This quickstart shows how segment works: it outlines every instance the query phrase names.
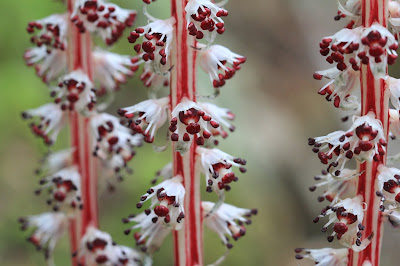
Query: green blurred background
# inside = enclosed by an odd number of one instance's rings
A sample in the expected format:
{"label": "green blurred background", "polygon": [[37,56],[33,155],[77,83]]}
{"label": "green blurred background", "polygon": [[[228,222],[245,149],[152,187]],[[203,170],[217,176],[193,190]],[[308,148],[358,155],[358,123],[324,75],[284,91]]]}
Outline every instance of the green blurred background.
{"label": "green blurred background", "polygon": [[[329,245],[320,231],[320,225],[314,225],[311,221],[323,206],[315,201],[317,194],[309,194],[308,187],[313,183],[312,176],[319,173],[321,167],[316,156],[309,150],[306,139],[310,136],[324,135],[343,126],[340,122],[340,114],[316,92],[322,84],[312,79],[313,70],[328,68],[318,51],[318,42],[321,37],[330,35],[340,28],[341,23],[334,23],[333,18],[336,14],[335,1],[296,0],[261,0],[245,1],[231,0],[226,7],[230,12],[226,20],[226,33],[218,38],[218,43],[226,46],[233,51],[248,57],[246,64],[222,89],[221,96],[214,102],[222,106],[231,108],[237,116],[235,123],[237,130],[228,139],[221,141],[220,148],[230,154],[246,158],[248,162],[248,172],[240,176],[240,180],[227,195],[227,202],[243,207],[259,209],[259,213],[248,228],[246,235],[237,242],[223,265],[300,265],[294,258],[294,247],[316,248]],[[34,214],[48,210],[43,198],[37,198],[32,192],[38,185],[38,178],[33,173],[46,149],[40,140],[33,137],[27,125],[20,117],[21,110],[33,108],[49,101],[48,91],[43,83],[36,77],[33,69],[26,67],[22,59],[23,51],[30,46],[29,37],[25,30],[28,22],[64,10],[63,4],[54,0],[29,0],[11,1],[1,0],[0,5],[0,83],[2,90],[0,109],[0,206],[0,265],[44,265],[43,255],[25,241],[27,234],[19,231],[17,217]],[[100,229],[109,232],[117,243],[134,246],[133,238],[123,235],[125,227],[120,219],[133,212],[137,212],[135,205],[139,198],[148,188],[155,172],[170,160],[172,152],[154,153],[150,145],[143,145],[130,165],[135,170],[112,194],[100,191]],[[147,91],[138,80],[139,73],[125,85],[108,111],[113,115],[119,107],[129,106],[146,99]],[[399,255],[393,254],[394,247],[399,238],[399,233],[388,227],[385,234],[382,265],[397,265]],[[209,264],[224,252],[224,247],[214,233],[206,230],[205,243],[205,259]],[[173,265],[172,258],[171,237],[168,237],[155,257],[155,265]],[[69,265],[70,253],[66,236],[56,249],[55,255],[56,265]],[[159,0],[150,6],[149,10],[155,17],[168,18],[168,1]],[[125,37],[110,50],[125,54],[135,54]],[[210,94],[212,90],[208,77],[199,70],[199,90],[205,94]],[[142,1],[115,1],[125,8],[141,10]],[[68,130],[63,131],[54,149],[68,146]],[[140,14],[135,25],[145,25],[145,19]],[[214,196],[207,194],[204,199],[215,200]],[[395,68],[392,75],[398,77],[399,72]]]}

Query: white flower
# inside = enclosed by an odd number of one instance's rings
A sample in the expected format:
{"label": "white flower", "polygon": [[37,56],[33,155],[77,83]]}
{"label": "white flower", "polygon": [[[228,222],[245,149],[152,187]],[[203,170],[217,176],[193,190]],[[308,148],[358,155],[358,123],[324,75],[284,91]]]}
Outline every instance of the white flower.
{"label": "white flower", "polygon": [[[360,162],[369,161],[380,161],[382,155],[386,154],[386,146],[387,144],[380,120],[375,119],[375,115],[371,112],[366,115],[359,117],[354,116],[352,127],[347,131],[336,131],[325,136],[313,139],[309,138],[309,145],[314,146],[313,151],[318,154],[321,163],[328,164],[335,154],[336,158],[335,161],[330,163],[327,169],[328,172],[334,172],[334,175],[339,176],[341,171],[343,170],[346,162],[354,157]],[[338,166],[340,169],[336,170]]]}
{"label": "white flower", "polygon": [[40,194],[42,190],[48,190],[50,194],[49,198],[47,202],[49,205],[52,204],[55,211],[57,211],[61,208],[69,210],[69,208],[75,209],[76,208],[82,208],[81,199],[81,178],[79,173],[76,167],[69,167],[60,170],[40,180],[41,189],[35,190],[36,194]]}
{"label": "white flower", "polygon": [[163,242],[165,238],[170,232],[173,228],[168,226],[162,219],[158,219],[157,215],[154,214],[154,211],[146,210],[145,212],[140,214],[136,216],[132,215],[127,218],[123,218],[123,223],[134,222],[137,224],[124,231],[128,235],[132,229],[133,230],[140,228],[140,233],[138,232],[134,233],[134,237],[138,246],[141,246],[142,251],[152,254],[159,249]]}
{"label": "white flower", "polygon": [[106,250],[111,246],[113,242],[111,236],[107,233],[101,231],[91,226],[86,229],[85,235],[81,238],[80,245],[78,253],[78,257],[84,257],[86,262],[90,265],[100,264],[100,262],[104,262],[103,259],[104,259],[103,255]]}
{"label": "white flower", "polygon": [[48,103],[37,108],[28,110],[22,113],[22,117],[25,119],[31,119],[34,117],[38,117],[39,119],[38,123],[32,122],[30,126],[34,134],[42,138],[46,144],[51,145],[55,142],[60,131],[64,127],[66,119],[66,115],[60,108],[57,104],[52,103]]}
{"label": "white flower", "polygon": [[225,84],[225,80],[232,78],[235,73],[240,69],[240,65],[246,61],[246,57],[244,57],[238,54],[234,53],[225,47],[220,45],[213,45],[202,50],[201,49],[200,64],[201,68],[208,74],[215,88],[221,87]]}
{"label": "white flower", "polygon": [[37,171],[38,174],[43,171],[47,174],[53,174],[56,172],[61,170],[61,169],[69,167],[73,165],[73,158],[74,148],[68,148],[70,149],[65,149],[60,151],[54,152],[50,152],[41,160],[41,164],[38,170]]}
{"label": "white flower", "polygon": [[389,17],[388,21],[390,22],[392,30],[397,37],[399,37],[400,29],[400,3],[397,1],[389,1],[388,5]]}
{"label": "white flower", "polygon": [[211,116],[202,109],[199,105],[185,97],[184,97],[178,105],[177,104],[172,113],[172,117],[170,124],[169,130],[172,132],[171,137],[172,141],[176,142],[174,149],[182,154],[186,152],[190,147],[192,142],[196,137],[196,142],[199,146],[204,144],[204,139],[209,139],[212,134],[210,128],[218,128],[219,124],[217,121],[213,120]]}
{"label": "white flower", "polygon": [[55,14],[39,20],[30,22],[27,28],[28,33],[34,33],[37,28],[40,31],[31,37],[31,42],[39,47],[44,46],[48,50],[57,49],[64,50],[66,49],[67,41],[68,26],[69,22],[66,14]]}
{"label": "white flower", "polygon": [[317,92],[321,95],[326,95],[327,101],[333,101],[333,103],[336,108],[340,108],[344,110],[356,110],[359,104],[357,97],[352,95],[352,91],[357,91],[360,89],[359,72],[355,71],[351,68],[346,69],[345,71],[341,71],[336,68],[332,68],[327,70],[322,71],[318,71],[314,74],[314,78],[319,80],[323,77],[330,79],[330,81]]}
{"label": "white flower", "polygon": [[251,220],[248,218],[252,215],[257,214],[257,209],[249,209],[239,208],[229,204],[224,203],[216,211],[211,214],[209,214],[215,204],[212,202],[202,201],[201,205],[203,212],[204,222],[207,227],[216,232],[222,241],[228,248],[232,248],[232,245],[229,240],[225,235],[229,236],[236,240],[245,235],[246,230],[243,224],[250,224]]}
{"label": "white flower", "polygon": [[136,11],[124,9],[114,4],[99,0],[76,0],[71,19],[82,33],[86,30],[92,33],[97,33],[107,45],[112,45],[121,37],[125,28],[132,26],[133,23],[136,17]]}
{"label": "white flower", "polygon": [[85,256],[86,262],[91,265],[118,266],[139,266],[141,259],[141,255],[136,251],[128,247],[119,245],[112,241],[111,236],[107,233],[99,230],[93,227],[89,227],[86,232],[81,241],[79,253],[79,257]]}
{"label": "white flower", "polygon": [[382,214],[383,216],[387,218],[387,219],[391,224],[393,227],[398,228],[400,227],[400,212],[398,208],[394,208],[396,209],[391,209],[383,211]]}
{"label": "white flower", "polygon": [[294,251],[299,254],[296,255],[296,259],[301,259],[306,258],[314,261],[316,266],[336,266],[347,265],[348,261],[348,256],[349,250],[345,248],[339,249],[326,248],[320,249],[302,249],[298,248]]}
{"label": "white flower", "polygon": [[153,70],[151,61],[147,61],[144,65],[143,69],[143,73],[140,75],[140,79],[146,87],[150,87],[150,86],[156,90],[160,89],[162,87],[167,87],[169,84],[169,75],[165,75],[165,71],[160,71],[163,73],[157,73]]}
{"label": "white flower", "polygon": [[131,58],[130,56],[113,53],[99,49],[97,49],[93,52],[94,70],[94,80],[100,83],[100,91],[104,90],[107,92],[112,92],[118,89],[120,84],[126,82],[127,78],[132,76],[138,68],[137,58]]}
{"label": "white flower", "polygon": [[154,185],[161,176],[163,180],[171,179],[173,176],[173,163],[171,162],[167,164],[163,167],[163,168],[158,171],[157,171],[156,175],[154,179],[152,179],[151,183]]}
{"label": "white flower", "polygon": [[165,20],[161,20],[151,17],[145,9],[144,12],[145,14],[151,22],[148,25],[137,28],[129,34],[128,41],[131,43],[135,43],[140,36],[144,36],[142,44],[137,43],[134,47],[135,51],[138,53],[143,49],[142,59],[146,62],[150,60],[152,63],[151,65],[155,73],[162,73],[161,67],[166,64],[170,51],[173,38],[173,33],[175,21],[173,17]]}
{"label": "white flower", "polygon": [[361,1],[359,0],[347,0],[345,1],[345,5],[342,5],[341,1],[337,0],[338,10],[338,15],[333,19],[338,20],[342,19],[340,18],[345,18],[348,20],[350,20],[349,23],[346,27],[350,29],[353,27],[357,27],[361,25]]}
{"label": "white flower", "polygon": [[389,77],[385,80],[386,84],[390,90],[390,99],[391,103],[395,109],[399,112],[400,110],[400,79],[396,79],[391,77]]}
{"label": "white flower", "polygon": [[320,215],[313,222],[318,222],[319,218],[322,217],[329,216],[329,221],[322,227],[322,231],[326,232],[329,225],[333,224],[333,233],[327,238],[329,242],[333,241],[335,234],[341,244],[356,251],[360,251],[369,245],[373,234],[361,241],[363,226],[362,224],[364,216],[364,209],[365,205],[362,201],[362,196],[358,194],[358,196],[340,201],[331,207],[327,207],[322,210]]}
{"label": "white flower", "polygon": [[114,169],[115,172],[119,172],[121,169],[126,167],[127,162],[131,160],[135,153],[133,148],[141,145],[142,141],[142,136],[137,134],[133,134],[129,128],[121,124],[119,119],[117,117],[104,113],[100,113],[91,117],[90,123],[92,131],[94,144],[93,143],[94,155],[100,158],[108,168]]}
{"label": "white flower", "polygon": [[176,176],[172,178],[165,180],[158,185],[152,187],[148,190],[146,194],[142,195],[140,202],[137,205],[138,209],[142,207],[144,202],[151,199],[151,205],[147,212],[154,208],[154,212],[156,216],[156,218],[163,219],[164,223],[167,224],[177,230],[181,229],[181,221],[184,216],[184,203],[185,189],[181,182],[182,182],[182,176]]}
{"label": "white flower", "polygon": [[38,249],[43,249],[45,253],[46,259],[49,259],[56,245],[59,240],[64,234],[68,226],[68,217],[64,213],[58,212],[56,213],[52,212],[48,212],[37,215],[30,216],[25,218],[20,218],[19,221],[21,224],[21,229],[25,230],[29,227],[34,227],[35,229],[27,240],[34,244]]}
{"label": "white flower", "polygon": [[146,142],[152,143],[157,130],[164,125],[167,119],[167,109],[169,105],[169,97],[165,97],[158,99],[152,99],[144,101],[132,106],[123,108],[118,111],[120,115],[133,121],[130,125],[132,129],[135,133],[140,133],[144,135]]}
{"label": "white flower", "polygon": [[190,35],[195,36],[197,39],[201,39],[205,36],[209,43],[215,39],[216,33],[221,34],[225,31],[224,22],[221,17],[224,17],[228,15],[228,11],[222,8],[208,0],[189,0],[185,8],[186,13],[187,27]]}
{"label": "white flower", "polygon": [[400,203],[400,186],[399,182],[400,178],[400,170],[396,168],[391,168],[387,167],[382,164],[378,165],[378,186],[379,190],[375,193],[382,198],[381,207],[382,212],[385,209],[383,205],[383,201],[388,201],[392,204],[396,204]]}
{"label": "white flower", "polygon": [[[390,132],[389,132],[392,139],[394,139],[398,137],[400,137],[400,123],[399,110],[391,109],[389,109],[389,118]],[[393,105],[396,107],[396,106],[394,103]]]}
{"label": "white flower", "polygon": [[337,68],[341,71],[343,71],[351,66],[355,71],[359,70],[362,64],[369,65],[375,78],[385,78],[387,65],[392,65],[397,57],[395,50],[398,48],[398,44],[393,35],[384,27],[375,22],[374,24],[369,27],[359,27],[352,29],[344,28],[332,36],[325,37],[320,44],[320,52],[323,56],[327,56],[327,61],[332,64],[335,63]]}
{"label": "white flower", "polygon": [[50,82],[56,79],[61,74],[66,70],[67,64],[66,56],[66,52],[61,50],[49,50],[44,46],[36,47],[26,50],[24,54],[24,58],[28,66],[35,66],[36,74],[46,83]]}
{"label": "white flower", "polygon": [[325,199],[331,202],[331,206],[335,204],[343,195],[346,192],[354,188],[358,179],[354,177],[357,177],[361,175],[357,170],[343,169],[340,173],[340,175],[336,176],[324,170],[322,171],[322,175],[315,176],[314,179],[320,182],[310,187],[309,190],[313,192],[317,188],[323,186],[327,186],[322,195],[318,197],[318,201],[321,202]]}
{"label": "white flower", "polygon": [[62,110],[75,110],[83,112],[84,111],[91,111],[93,108],[96,101],[95,88],[94,90],[93,85],[89,78],[85,73],[80,70],[76,70],[62,77],[57,87],[54,87],[51,93],[51,97],[55,97],[55,103],[60,104]]}
{"label": "white flower", "polygon": [[202,166],[201,170],[206,178],[207,191],[210,192],[214,189],[218,194],[223,190],[230,190],[230,186],[228,184],[233,181],[237,181],[239,179],[235,175],[232,169],[232,165],[238,167],[242,173],[246,172],[246,168],[242,166],[246,164],[246,161],[240,158],[235,158],[232,156],[217,149],[210,149],[198,147],[196,149],[197,154],[200,156],[201,167]]}
{"label": "white flower", "polygon": [[235,127],[226,120],[234,120],[235,116],[228,108],[222,108],[210,103],[202,102],[198,102],[197,104],[208,114],[216,121],[221,125],[217,128],[209,127],[209,129],[211,132],[213,136],[220,135],[224,138],[228,137],[228,133],[224,130],[224,127],[228,128],[232,133],[235,129]]}

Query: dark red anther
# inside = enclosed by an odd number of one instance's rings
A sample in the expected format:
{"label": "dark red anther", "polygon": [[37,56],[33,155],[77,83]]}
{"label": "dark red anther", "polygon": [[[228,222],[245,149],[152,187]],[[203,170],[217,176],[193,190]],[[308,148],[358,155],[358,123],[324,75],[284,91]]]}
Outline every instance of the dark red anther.
{"label": "dark red anther", "polygon": [[162,205],[158,205],[160,206],[156,206],[154,209],[155,214],[160,217],[164,217],[168,215],[169,211],[170,210],[166,207]]}

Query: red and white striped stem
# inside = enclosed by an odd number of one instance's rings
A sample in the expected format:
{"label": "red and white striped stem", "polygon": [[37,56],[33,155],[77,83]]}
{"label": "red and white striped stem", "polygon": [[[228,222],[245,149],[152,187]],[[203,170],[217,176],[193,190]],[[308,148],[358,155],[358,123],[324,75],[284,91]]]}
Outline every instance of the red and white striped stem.
{"label": "red and white striped stem", "polygon": [[[76,111],[70,111],[69,118],[69,123],[71,135],[71,145],[74,149],[74,162],[77,166],[81,179],[81,184],[83,208],[76,220],[70,223],[71,246],[73,251],[77,251],[81,237],[84,235],[88,226],[98,227],[97,185],[96,161],[92,154],[91,139],[91,135],[89,131],[89,119],[83,116]],[[90,33],[80,33],[78,28],[71,22],[69,22],[68,63],[68,70],[72,71],[80,69],[92,80],[92,45]],[[68,0],[68,12],[71,16],[75,0]],[[76,265],[77,262],[75,258],[72,264]]]}
{"label": "red and white striped stem", "polygon": [[[183,156],[177,152],[173,152],[174,174],[183,176],[183,184],[186,191],[184,203],[185,214],[183,230],[173,232],[175,266],[186,266],[203,265],[203,231],[200,192],[200,174],[197,168],[196,159],[196,141],[194,138],[191,148]],[[171,0],[171,14],[176,20],[174,31],[174,42],[171,54],[171,65],[173,66],[170,83],[171,87],[171,111],[185,97],[192,101],[195,101],[196,85],[196,51],[189,46],[195,46],[195,41],[188,36],[185,14],[186,0]]]}
{"label": "red and white striped stem", "polygon": [[[367,204],[367,208],[365,212],[363,225],[365,226],[364,237],[368,237],[371,233],[375,233],[371,243],[367,248],[360,252],[355,252],[350,249],[348,266],[354,266],[379,265],[379,261],[383,229],[381,212],[379,208],[381,199],[374,194],[379,190],[377,186],[377,177],[378,173],[377,169],[380,164],[386,164],[386,155],[380,157],[380,162],[366,162],[359,165],[359,171],[364,173],[359,177],[357,193],[363,196],[363,200]],[[386,137],[388,139],[389,101],[389,90],[385,87],[385,83],[383,79],[375,79],[368,65],[363,65],[360,76],[361,86],[361,94],[362,106],[361,115],[365,115],[372,111],[382,123]],[[377,22],[385,27],[387,26],[388,10],[388,0],[362,0],[362,22],[364,27],[368,27]]]}

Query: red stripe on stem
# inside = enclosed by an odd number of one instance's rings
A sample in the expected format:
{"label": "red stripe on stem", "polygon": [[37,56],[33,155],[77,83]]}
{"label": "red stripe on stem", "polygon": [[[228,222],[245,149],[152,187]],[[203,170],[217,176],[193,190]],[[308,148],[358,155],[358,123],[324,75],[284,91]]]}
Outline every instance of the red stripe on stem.
{"label": "red stripe on stem", "polygon": [[[200,175],[196,168],[196,143],[194,138],[191,148],[183,156],[176,152],[173,153],[174,169],[174,175],[181,175],[183,178],[183,184],[186,190],[184,205],[185,210],[184,227],[182,230],[173,233],[175,265],[180,266],[186,266],[203,265],[203,236],[200,190]],[[191,36],[188,41],[188,33],[186,27],[185,8],[187,1],[183,0],[171,0],[171,13],[176,21],[174,28],[174,42],[170,60],[174,68],[171,74],[171,92],[170,96],[171,100],[171,111],[185,97],[192,101],[195,101],[196,85],[195,87],[196,77],[195,69],[196,53],[189,45],[195,46],[195,41]]]}
{"label": "red stripe on stem", "polygon": [[[70,222],[71,247],[75,248],[79,247],[80,238],[84,235],[88,226],[98,226],[97,195],[97,179],[95,158],[93,158],[92,153],[89,124],[88,118],[84,117],[76,111],[71,111],[69,115],[69,119],[71,135],[71,144],[74,149],[74,163],[78,166],[78,170],[81,177],[81,184],[83,209],[80,213],[81,217],[76,217],[75,220]],[[92,52],[91,36],[88,32],[84,33],[80,33],[77,27],[71,22],[69,22],[68,63],[68,71],[81,70],[92,80],[92,60],[91,56]],[[67,3],[69,16],[72,13],[75,0],[68,0]],[[73,265],[77,265],[77,260],[73,258]]]}
{"label": "red stripe on stem", "polygon": [[[364,250],[357,253],[349,249],[349,259],[348,266],[356,265],[360,266],[365,265],[379,265],[379,261],[383,229],[382,224],[382,217],[379,208],[380,202],[380,198],[375,195],[377,189],[377,167],[381,164],[386,164],[386,155],[383,155],[379,162],[366,162],[358,166],[359,170],[364,172],[359,178],[357,193],[363,196],[364,202],[368,205],[364,215],[364,219],[363,224],[366,228],[363,232],[363,237],[366,238],[373,232],[374,236],[370,245]],[[388,136],[388,122],[389,118],[388,105],[389,98],[388,91],[385,86],[385,82],[381,79],[375,79],[369,66],[362,66],[360,78],[361,84],[361,92],[362,106],[361,115],[365,115],[372,111],[380,121],[381,120],[387,140]],[[384,26],[387,24],[387,0],[362,0],[362,18],[363,26],[368,27],[377,22]]]}

